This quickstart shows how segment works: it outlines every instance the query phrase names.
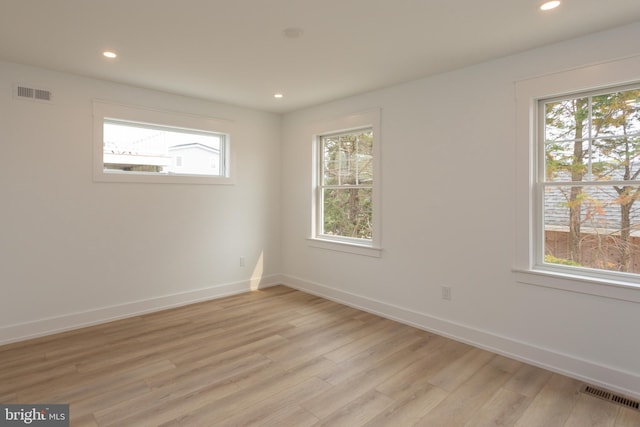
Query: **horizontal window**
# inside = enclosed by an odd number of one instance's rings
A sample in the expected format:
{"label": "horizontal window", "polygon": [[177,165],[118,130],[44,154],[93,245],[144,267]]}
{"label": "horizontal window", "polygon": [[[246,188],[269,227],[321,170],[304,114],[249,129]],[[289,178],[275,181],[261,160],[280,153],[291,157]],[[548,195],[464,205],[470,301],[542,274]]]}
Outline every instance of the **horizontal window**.
{"label": "horizontal window", "polygon": [[128,182],[222,184],[230,183],[230,153],[228,125],[225,121],[206,117],[192,116],[98,102],[94,102],[95,127],[94,146],[94,179],[101,181],[113,181]]}

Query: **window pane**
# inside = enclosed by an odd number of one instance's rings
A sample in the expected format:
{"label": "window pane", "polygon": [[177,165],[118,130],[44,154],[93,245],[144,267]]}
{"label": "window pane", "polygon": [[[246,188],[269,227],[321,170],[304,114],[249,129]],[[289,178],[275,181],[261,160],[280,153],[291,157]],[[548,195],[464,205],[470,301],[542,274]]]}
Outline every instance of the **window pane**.
{"label": "window pane", "polygon": [[624,136],[637,135],[640,131],[640,89],[612,93],[593,97],[593,104],[592,108],[593,120],[592,128],[594,137],[615,136]]}
{"label": "window pane", "polygon": [[588,158],[589,146],[588,141],[561,141],[557,142],[547,142],[545,145],[545,181],[565,182],[568,181],[582,181],[587,174],[588,168]]}
{"label": "window pane", "polygon": [[323,189],[323,234],[330,235],[366,239],[372,239],[372,188],[359,188],[337,189]]}
{"label": "window pane", "polygon": [[632,137],[621,137],[601,138],[594,141],[593,146],[593,163],[592,167],[594,176],[594,180],[638,180],[640,172],[640,136]]}
{"label": "window pane", "polygon": [[328,185],[338,185],[341,172],[341,161],[342,161],[340,149],[339,137],[335,136],[330,137],[321,137],[323,162],[323,184]]}
{"label": "window pane", "polygon": [[640,273],[640,200],[640,185],[631,185],[622,187],[602,185],[578,187],[563,186],[557,187],[551,186],[545,187],[544,200],[544,230],[545,236],[544,247],[545,263],[573,265],[596,269]]}
{"label": "window pane", "polygon": [[373,166],[372,162],[373,156],[373,135],[371,130],[359,131],[339,135],[325,136],[321,138],[323,162],[323,172],[322,177],[324,185],[356,185],[365,184],[370,185],[373,181]]}
{"label": "window pane", "polygon": [[358,183],[361,184],[371,185],[373,182],[373,134],[371,130],[358,133],[358,144],[357,157]]}
{"label": "window pane", "polygon": [[219,134],[148,125],[112,120],[105,120],[104,124],[103,145],[104,171],[131,172],[142,172],[164,174],[178,174],[219,176],[224,174],[224,155],[220,152],[223,148],[224,136]]}
{"label": "window pane", "polygon": [[545,141],[556,141],[579,140],[588,137],[588,128],[589,108],[588,97],[545,103]]}

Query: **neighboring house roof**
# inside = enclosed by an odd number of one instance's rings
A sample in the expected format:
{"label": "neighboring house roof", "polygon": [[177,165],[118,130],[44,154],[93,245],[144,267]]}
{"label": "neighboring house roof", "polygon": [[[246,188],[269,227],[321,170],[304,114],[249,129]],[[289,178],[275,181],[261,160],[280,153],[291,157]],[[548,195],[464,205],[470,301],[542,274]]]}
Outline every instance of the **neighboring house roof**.
{"label": "neighboring house roof", "polygon": [[220,149],[219,148],[215,148],[199,143],[189,143],[185,144],[175,145],[168,148],[169,151],[173,151],[189,149],[194,148],[200,149],[216,153],[219,153]]}
{"label": "neighboring house roof", "polygon": [[[618,194],[612,185],[582,187],[583,191],[581,210],[581,222],[583,227],[605,229],[612,232],[620,229],[621,217],[621,211]],[[550,226],[569,227],[569,213],[568,204],[571,185],[560,187],[547,186],[544,197],[545,225]],[[636,200],[633,204],[630,214],[632,227],[640,230],[640,200]],[[630,186],[640,186],[640,181],[629,181]],[[611,179],[620,179],[615,176]]]}

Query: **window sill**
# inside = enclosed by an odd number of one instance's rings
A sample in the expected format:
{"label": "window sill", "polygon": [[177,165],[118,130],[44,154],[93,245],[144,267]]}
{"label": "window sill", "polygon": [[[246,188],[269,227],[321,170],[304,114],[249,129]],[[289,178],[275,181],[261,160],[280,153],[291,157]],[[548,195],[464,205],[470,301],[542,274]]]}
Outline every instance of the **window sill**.
{"label": "window sill", "polygon": [[620,281],[601,279],[561,273],[553,271],[513,269],[517,282],[532,285],[597,296],[626,301],[631,302],[640,303],[640,286],[630,283]]}
{"label": "window sill", "polygon": [[309,246],[317,248],[360,255],[379,258],[382,254],[382,248],[378,248],[349,242],[338,241],[316,238],[309,238],[307,239]]}
{"label": "window sill", "polygon": [[234,185],[234,180],[229,177],[215,176],[170,174],[136,173],[104,172],[98,169],[94,174],[94,182],[138,183],[153,184],[190,184],[213,185]]}

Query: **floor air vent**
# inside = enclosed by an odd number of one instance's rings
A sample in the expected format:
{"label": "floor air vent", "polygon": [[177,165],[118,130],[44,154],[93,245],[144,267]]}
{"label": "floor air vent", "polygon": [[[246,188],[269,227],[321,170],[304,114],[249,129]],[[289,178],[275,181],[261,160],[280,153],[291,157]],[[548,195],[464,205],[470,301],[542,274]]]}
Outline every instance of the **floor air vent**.
{"label": "floor air vent", "polygon": [[640,402],[623,396],[617,395],[608,391],[591,386],[585,384],[581,391],[586,394],[605,400],[610,401],[622,406],[640,411]]}
{"label": "floor air vent", "polygon": [[46,89],[33,87],[29,85],[21,84],[15,84],[14,89],[14,94],[16,98],[43,102],[50,103],[52,102],[52,92]]}

